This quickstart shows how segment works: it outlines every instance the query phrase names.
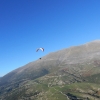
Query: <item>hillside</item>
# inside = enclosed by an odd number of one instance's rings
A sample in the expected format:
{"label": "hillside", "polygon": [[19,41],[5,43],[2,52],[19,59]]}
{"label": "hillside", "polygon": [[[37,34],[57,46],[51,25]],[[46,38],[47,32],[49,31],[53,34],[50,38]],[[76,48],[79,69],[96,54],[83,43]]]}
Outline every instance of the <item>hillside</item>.
{"label": "hillside", "polygon": [[27,64],[7,74],[1,78],[0,79],[0,100],[95,100],[100,100],[100,84],[99,86],[100,80],[100,42],[99,40],[97,41],[93,41],[89,43],[84,44],[79,46],[74,46],[66,49],[60,50],[56,52],[53,52],[43,57],[42,58],[41,60],[39,59],[33,62]]}

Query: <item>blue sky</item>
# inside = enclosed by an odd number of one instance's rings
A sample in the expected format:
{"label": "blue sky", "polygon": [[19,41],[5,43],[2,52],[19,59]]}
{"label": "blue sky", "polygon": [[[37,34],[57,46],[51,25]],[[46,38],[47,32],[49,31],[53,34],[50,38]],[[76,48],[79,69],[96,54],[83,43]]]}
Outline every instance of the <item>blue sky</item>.
{"label": "blue sky", "polygon": [[[26,64],[32,61],[36,60],[40,57],[44,56],[49,53],[52,52],[65,48],[72,46],[80,45],[94,40],[100,39],[100,0],[0,0],[0,76],[2,76],[13,70]],[[43,47],[45,48],[45,52],[35,52],[38,47]]]}

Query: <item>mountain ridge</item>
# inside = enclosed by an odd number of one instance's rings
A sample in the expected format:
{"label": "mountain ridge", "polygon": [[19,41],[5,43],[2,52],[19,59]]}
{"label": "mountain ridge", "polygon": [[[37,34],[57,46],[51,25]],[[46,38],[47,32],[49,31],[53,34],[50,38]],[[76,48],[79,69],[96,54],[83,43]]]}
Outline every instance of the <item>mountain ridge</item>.
{"label": "mountain ridge", "polygon": [[[11,73],[18,75],[18,73],[20,74],[22,72],[32,67],[33,69],[34,67],[34,70],[38,68],[41,68],[39,67],[43,64],[41,63],[48,63],[50,60],[51,64],[53,60],[53,63],[55,60],[56,64],[59,64],[67,62],[65,63],[67,64],[71,64],[80,63],[84,63],[84,61],[87,62],[85,61],[91,60],[95,58],[96,60],[95,56],[95,54],[97,58],[98,56],[97,60],[98,59],[100,58],[98,57],[100,54],[99,49],[100,51],[100,40],[94,40],[96,41],[89,42],[87,47],[87,44],[84,44],[79,46],[75,46],[65,49],[50,53],[47,55],[43,57],[42,58],[41,60],[39,59],[35,61],[29,63],[10,72]],[[8,75],[9,73],[4,76],[2,78]],[[11,77],[11,76],[13,77],[14,75],[9,76]],[[88,56],[86,59],[87,54]]]}
{"label": "mountain ridge", "polygon": [[[29,63],[10,72],[1,78],[0,79],[0,98],[4,100],[25,100],[20,96],[21,99],[15,98],[13,98],[14,93],[19,91],[20,90],[22,94],[25,98],[29,98],[28,97],[24,95],[27,93],[27,89],[29,89],[30,92],[32,88],[31,86],[35,87],[33,88],[37,87],[38,88],[31,93],[36,93],[31,95],[37,100],[41,100],[39,96],[35,97],[37,93],[36,90],[40,92],[42,95],[42,90],[44,94],[47,91],[49,94],[49,90],[55,89],[53,90],[57,92],[57,93],[61,93],[61,95],[63,91],[63,87],[66,87],[66,85],[79,83],[80,85],[83,84],[85,86],[89,85],[87,83],[91,84],[95,84],[93,85],[98,87],[97,83],[98,85],[100,83],[99,79],[97,82],[97,78],[98,80],[100,76],[100,41],[96,40],[98,41],[93,41],[79,46],[75,46],[65,49],[50,53],[45,56],[42,57],[41,60],[39,59],[35,61]],[[73,94],[74,95],[69,89],[65,94],[69,96],[70,97],[68,98],[73,98]],[[94,97],[98,100],[99,96],[99,94],[96,94],[98,97],[94,96],[90,97],[87,92],[88,97],[90,98]],[[39,86],[42,86],[44,90],[44,91],[39,88]],[[80,90],[79,89],[77,90],[77,89],[73,92],[77,91],[77,92],[78,94]],[[59,90],[61,92],[58,92],[59,87],[60,88],[62,88],[62,90]],[[12,98],[14,99],[7,99],[8,97]],[[89,100],[85,98],[81,100]],[[68,91],[71,93],[70,96],[68,93]],[[69,100],[73,100],[73,99],[67,99]],[[74,99],[76,100],[78,100],[79,99]],[[81,86],[80,89],[82,89]],[[44,88],[46,88],[46,90],[45,90]],[[89,88],[90,90],[92,89],[90,88]],[[3,94],[7,93],[6,94],[6,95]],[[65,100],[67,100],[66,99],[62,99]],[[85,93],[86,95],[86,92],[84,92]],[[34,99],[29,99],[32,100]],[[51,99],[54,100],[56,99]],[[57,89],[56,87],[57,85]],[[24,89],[24,93],[23,91]],[[9,93],[9,97],[8,95]]]}

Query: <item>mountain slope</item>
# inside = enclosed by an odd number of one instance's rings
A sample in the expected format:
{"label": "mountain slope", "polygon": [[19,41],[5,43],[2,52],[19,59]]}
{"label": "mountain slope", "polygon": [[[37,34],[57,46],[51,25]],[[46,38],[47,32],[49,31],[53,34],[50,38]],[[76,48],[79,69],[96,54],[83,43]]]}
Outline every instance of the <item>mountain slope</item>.
{"label": "mountain slope", "polygon": [[[4,100],[25,100],[21,98],[23,97],[24,98],[27,92],[28,91],[32,91],[31,90],[33,86],[38,88],[33,90],[32,89],[33,93],[31,94],[32,93],[30,92],[28,92],[28,95],[31,95],[27,97],[30,98],[29,97],[33,96],[34,100],[40,100],[41,97],[41,96],[46,100],[47,97],[49,99],[48,96],[46,97],[43,97],[43,94],[47,93],[49,96],[49,91],[54,91],[58,93],[59,94],[62,94],[61,96],[63,99],[61,100],[65,100],[66,98],[70,100],[72,100],[75,91],[84,90],[81,86],[79,89],[80,90],[76,90],[71,94],[66,94],[69,92],[71,93],[71,91],[70,90],[63,94],[61,93],[65,92],[63,90],[63,88],[61,90],[57,89],[55,89],[60,87],[66,87],[67,84],[75,84],[79,83],[80,84],[84,83],[85,84],[89,83],[93,84],[94,82],[94,88],[95,86],[100,87],[96,84],[100,82],[99,78],[100,74],[100,41],[98,40],[99,41],[94,41],[83,45],[71,47],[66,49],[60,50],[56,52],[51,53],[43,57],[42,57],[41,61],[40,59],[30,63],[11,72],[6,75],[0,79],[0,98]],[[97,92],[95,97],[92,93],[92,97],[88,95],[89,94],[84,92],[83,94],[89,96],[89,98],[93,98],[94,97],[98,100],[99,96],[99,90],[97,95]],[[84,96],[79,96],[84,99],[81,100],[89,100],[85,98],[84,97]],[[52,100],[56,100],[57,98],[53,97]],[[89,89],[91,90],[92,88],[90,87]],[[17,93],[20,91],[20,94]],[[16,97],[17,99],[13,98]],[[55,87],[56,85],[57,87],[55,88]],[[79,94],[82,95],[82,94],[83,93]],[[36,95],[40,94],[39,95],[39,96]],[[67,95],[65,96],[64,96],[65,94]],[[18,96],[19,98],[19,99],[17,98]],[[84,85],[87,86],[89,85]],[[29,99],[30,100],[31,100],[31,98]],[[77,100],[79,99],[74,99]]]}

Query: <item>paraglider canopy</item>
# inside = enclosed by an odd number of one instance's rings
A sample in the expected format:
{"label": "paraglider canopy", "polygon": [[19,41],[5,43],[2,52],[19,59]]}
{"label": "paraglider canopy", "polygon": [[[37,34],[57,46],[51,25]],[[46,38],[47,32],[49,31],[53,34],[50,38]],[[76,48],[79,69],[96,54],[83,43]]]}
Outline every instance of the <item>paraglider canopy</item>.
{"label": "paraglider canopy", "polygon": [[[39,48],[35,51],[38,52],[40,49],[43,53],[44,52],[44,48]],[[41,59],[40,57],[39,59]]]}
{"label": "paraglider canopy", "polygon": [[39,48],[35,51],[38,52],[38,50],[40,50],[44,52],[44,48]]}

